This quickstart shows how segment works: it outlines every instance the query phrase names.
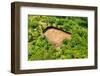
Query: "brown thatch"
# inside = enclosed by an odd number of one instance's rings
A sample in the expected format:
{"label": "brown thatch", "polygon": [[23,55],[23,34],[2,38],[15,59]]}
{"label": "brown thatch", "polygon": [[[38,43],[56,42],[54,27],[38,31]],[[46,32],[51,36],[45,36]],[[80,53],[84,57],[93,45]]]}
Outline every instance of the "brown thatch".
{"label": "brown thatch", "polygon": [[60,47],[63,42],[64,39],[71,40],[71,34],[67,32],[65,32],[59,29],[55,28],[47,28],[44,33],[44,34],[50,43],[55,47]]}

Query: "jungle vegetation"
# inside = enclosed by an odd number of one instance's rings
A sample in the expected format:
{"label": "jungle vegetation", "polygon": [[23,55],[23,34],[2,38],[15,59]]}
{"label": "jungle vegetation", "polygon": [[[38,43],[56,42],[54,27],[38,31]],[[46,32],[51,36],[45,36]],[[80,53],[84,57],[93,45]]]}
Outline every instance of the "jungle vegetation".
{"label": "jungle vegetation", "polygon": [[[38,16],[32,15],[28,15],[28,59],[29,61],[38,60],[47,60],[64,59],[83,59],[88,57],[88,21],[87,17],[82,17],[66,16],[48,16],[36,15]],[[62,45],[60,46],[62,47],[55,48],[50,44],[45,36],[43,36],[43,32],[47,27],[51,27],[49,26],[55,27],[67,32],[70,32],[72,36],[72,38],[69,42],[69,40],[64,40]]]}

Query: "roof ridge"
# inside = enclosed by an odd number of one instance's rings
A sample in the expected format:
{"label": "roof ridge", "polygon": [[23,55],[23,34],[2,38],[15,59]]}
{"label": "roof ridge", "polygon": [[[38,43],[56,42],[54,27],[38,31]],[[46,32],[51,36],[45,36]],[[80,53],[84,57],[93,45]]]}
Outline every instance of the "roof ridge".
{"label": "roof ridge", "polygon": [[47,27],[47,28],[43,30],[43,34],[44,33],[48,30],[50,29],[54,29],[62,31],[66,33],[71,34],[70,32],[67,32],[59,28],[51,26]]}

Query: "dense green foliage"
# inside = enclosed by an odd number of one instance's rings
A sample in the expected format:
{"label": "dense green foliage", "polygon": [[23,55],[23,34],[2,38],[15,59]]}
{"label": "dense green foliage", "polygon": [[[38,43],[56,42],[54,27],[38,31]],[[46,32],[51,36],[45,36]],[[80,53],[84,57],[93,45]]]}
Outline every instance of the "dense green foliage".
{"label": "dense green foliage", "polygon": [[[87,58],[88,56],[88,25],[87,18],[85,17],[75,17],[69,16],[71,17],[66,16],[68,17],[62,16],[35,16],[29,15],[28,18],[28,60],[41,60],[58,59],[72,59]],[[70,41],[66,40],[64,40],[62,46],[58,48],[54,48],[43,35],[43,30],[47,28],[49,26],[51,26],[56,27],[63,30],[67,32],[70,32],[72,36],[72,39]]]}

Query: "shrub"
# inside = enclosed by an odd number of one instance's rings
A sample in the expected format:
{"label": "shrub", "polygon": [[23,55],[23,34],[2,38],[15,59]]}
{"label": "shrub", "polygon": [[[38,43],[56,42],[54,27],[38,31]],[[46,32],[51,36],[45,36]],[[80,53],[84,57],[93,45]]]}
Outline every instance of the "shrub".
{"label": "shrub", "polygon": [[[86,17],[75,17],[67,16],[69,17],[63,16],[35,16],[29,15],[28,18],[28,60],[32,61],[33,60],[42,60],[59,59],[73,59],[77,58],[78,59],[83,58],[87,58],[88,56],[88,27],[87,22],[88,22]],[[62,47],[54,48],[43,35],[43,30],[47,28],[45,27],[47,27],[50,26],[56,27],[64,31],[69,32],[71,33],[72,37],[72,39],[70,41],[66,40],[64,40],[62,45],[60,46]]]}

